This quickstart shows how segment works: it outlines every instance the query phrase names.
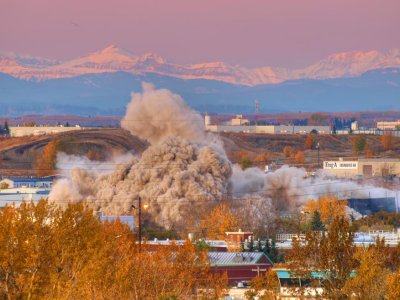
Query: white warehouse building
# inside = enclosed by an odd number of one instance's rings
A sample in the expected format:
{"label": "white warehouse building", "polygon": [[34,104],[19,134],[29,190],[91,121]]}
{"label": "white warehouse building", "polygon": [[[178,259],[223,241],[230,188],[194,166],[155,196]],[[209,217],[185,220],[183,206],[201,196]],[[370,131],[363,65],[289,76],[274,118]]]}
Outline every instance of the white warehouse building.
{"label": "white warehouse building", "polygon": [[207,131],[214,132],[232,132],[241,133],[239,132],[248,133],[271,134],[308,134],[315,131],[319,134],[331,134],[331,126],[312,126],[304,125],[306,126],[288,125],[242,125],[248,123],[248,120],[244,119],[243,118],[243,122],[239,121],[242,117],[242,115],[238,115],[232,120],[230,125],[217,125],[211,123],[211,118],[207,113],[205,116],[205,127]]}
{"label": "white warehouse building", "polygon": [[85,129],[77,125],[72,127],[56,126],[13,126],[9,127],[11,137],[15,137],[34,136],[44,135],[55,134],[64,132],[80,130]]}

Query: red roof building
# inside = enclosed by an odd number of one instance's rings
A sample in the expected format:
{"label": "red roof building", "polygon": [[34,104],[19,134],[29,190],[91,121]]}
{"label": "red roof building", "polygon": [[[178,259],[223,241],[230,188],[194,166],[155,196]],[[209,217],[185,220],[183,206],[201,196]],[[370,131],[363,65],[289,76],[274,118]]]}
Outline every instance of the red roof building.
{"label": "red roof building", "polygon": [[249,281],[257,276],[265,275],[268,270],[273,267],[272,261],[262,252],[209,252],[208,255],[211,267],[211,272],[215,272],[223,274],[226,273],[230,284],[237,283],[235,282]]}

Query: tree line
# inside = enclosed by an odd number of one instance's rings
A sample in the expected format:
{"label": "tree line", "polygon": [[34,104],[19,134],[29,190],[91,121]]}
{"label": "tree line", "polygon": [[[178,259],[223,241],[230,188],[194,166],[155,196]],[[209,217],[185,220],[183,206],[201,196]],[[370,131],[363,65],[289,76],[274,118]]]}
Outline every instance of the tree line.
{"label": "tree line", "polygon": [[148,251],[143,246],[140,252],[129,226],[120,222],[102,223],[96,215],[82,203],[70,204],[63,210],[41,199],[37,204],[23,202],[19,207],[7,206],[0,211],[0,299],[186,299],[201,294],[202,299],[215,299],[222,295],[226,282],[225,276],[216,275],[209,272],[210,265],[205,251],[197,248],[191,243]]}

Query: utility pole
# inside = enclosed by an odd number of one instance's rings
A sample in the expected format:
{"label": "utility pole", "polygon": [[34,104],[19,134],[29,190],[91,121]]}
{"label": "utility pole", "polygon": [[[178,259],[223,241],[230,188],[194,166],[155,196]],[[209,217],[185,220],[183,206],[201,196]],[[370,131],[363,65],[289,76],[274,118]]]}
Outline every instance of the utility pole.
{"label": "utility pole", "polygon": [[138,202],[139,207],[138,208],[138,215],[139,231],[139,254],[141,251],[142,235],[142,219],[141,221],[142,208],[141,197],[139,197]]}
{"label": "utility pole", "polygon": [[318,141],[317,145],[317,149],[318,153],[317,157],[318,155],[318,168],[320,165],[320,145]]}
{"label": "utility pole", "polygon": [[[139,254],[141,251],[142,233],[142,204],[141,197],[139,197],[138,200],[138,230],[139,250]],[[134,205],[130,206],[134,209],[136,209],[136,206]]]}

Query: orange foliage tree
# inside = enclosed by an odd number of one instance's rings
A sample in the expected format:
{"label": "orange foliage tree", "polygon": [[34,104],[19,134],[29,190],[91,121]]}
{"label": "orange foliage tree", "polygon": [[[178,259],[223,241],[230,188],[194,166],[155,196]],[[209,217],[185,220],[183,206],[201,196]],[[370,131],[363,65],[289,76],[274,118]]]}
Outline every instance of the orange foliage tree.
{"label": "orange foliage tree", "polygon": [[53,174],[56,167],[56,159],[58,143],[58,142],[54,140],[50,142],[43,148],[41,155],[40,155],[36,158],[35,165],[37,176],[46,176],[51,175]]}
{"label": "orange foliage tree", "polygon": [[254,161],[259,164],[267,164],[268,162],[269,161],[274,159],[274,157],[273,153],[268,152],[264,152],[264,153],[259,154],[255,157]]}
{"label": "orange foliage tree", "polygon": [[303,151],[298,151],[294,156],[294,161],[299,164],[303,164],[305,161],[305,155]]}
{"label": "orange foliage tree", "polygon": [[283,149],[283,153],[286,158],[287,158],[291,157],[293,152],[293,148],[289,146],[285,146]]}
{"label": "orange foliage tree", "polygon": [[366,143],[365,148],[365,157],[368,158],[372,158],[374,154],[372,149],[370,145],[368,144],[370,143]]}
{"label": "orange foliage tree", "polygon": [[381,142],[384,148],[384,150],[392,150],[394,146],[396,139],[390,132],[386,132],[382,135],[381,140]]}
{"label": "orange foliage tree", "polygon": [[[82,203],[68,205],[63,210],[41,199],[37,205],[23,202],[19,208],[7,206],[0,211],[0,291],[1,299],[191,299],[196,297],[199,291],[207,292],[205,299],[217,299],[222,296],[227,278],[211,275],[207,252],[198,249],[190,242],[182,246],[175,245],[150,251],[139,252],[133,234],[128,226],[117,221],[103,224],[96,215]],[[144,244],[142,249],[148,250]]]}
{"label": "orange foliage tree", "polygon": [[87,153],[87,158],[92,161],[100,161],[101,159],[101,155],[98,151],[90,149]]}
{"label": "orange foliage tree", "polygon": [[395,300],[400,299],[400,270],[396,270],[398,271],[394,273],[389,276],[387,280],[387,299],[390,300]]}
{"label": "orange foliage tree", "polygon": [[331,196],[323,196],[319,197],[317,201],[310,200],[304,205],[303,210],[307,212],[313,213],[318,210],[321,214],[321,219],[324,224],[328,225],[332,223],[333,219],[340,217],[346,217],[346,212],[347,200],[340,200],[335,196]]}
{"label": "orange foliage tree", "polygon": [[208,239],[225,239],[225,232],[238,230],[238,223],[236,217],[230,209],[226,204],[220,204],[214,208],[201,222],[201,229],[204,237]]}
{"label": "orange foliage tree", "polygon": [[316,146],[316,139],[314,134],[309,134],[306,139],[305,144],[305,148],[308,149],[314,149]]}
{"label": "orange foliage tree", "polygon": [[[338,217],[333,220],[331,225],[326,233],[308,231],[303,242],[295,238],[292,240],[292,248],[286,257],[286,263],[292,274],[307,280],[313,281],[312,271],[321,273],[324,279],[321,283],[323,288],[322,299],[346,299],[346,294],[343,290],[345,285],[356,265],[354,254],[356,249],[353,243],[354,236],[349,223],[345,218]],[[305,290],[299,289],[298,292],[301,297]]]}
{"label": "orange foliage tree", "polygon": [[356,271],[356,276],[350,277],[347,281],[344,287],[344,291],[348,294],[349,298],[362,299],[385,299],[385,295],[387,290],[387,282],[390,271],[385,266],[385,262],[382,258],[382,254],[376,247],[372,247],[368,249],[359,248],[354,257],[358,264]]}

